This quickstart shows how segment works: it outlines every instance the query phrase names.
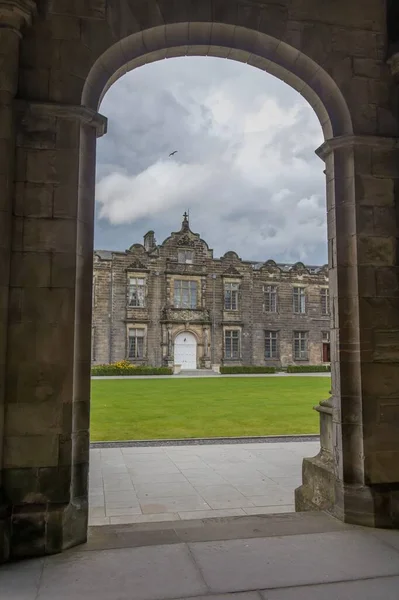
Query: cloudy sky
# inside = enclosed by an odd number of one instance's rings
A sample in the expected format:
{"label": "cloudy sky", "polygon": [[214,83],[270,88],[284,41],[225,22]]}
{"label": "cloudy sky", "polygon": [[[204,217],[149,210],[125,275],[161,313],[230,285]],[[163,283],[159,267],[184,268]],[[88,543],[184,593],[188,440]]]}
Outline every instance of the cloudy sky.
{"label": "cloudy sky", "polygon": [[[186,57],[165,60],[139,68],[120,79],[106,94],[100,110],[109,120],[108,134],[99,140],[97,159],[96,222],[95,248],[122,250],[139,241],[147,230],[154,229],[159,244],[173,231],[179,230],[183,212],[189,208],[191,228],[202,235],[218,257],[230,250],[236,251],[242,258],[262,261],[270,258],[285,262],[301,260],[310,264],[323,264],[327,262],[325,199],[323,164],[313,152],[323,141],[320,125],[314,113],[301,96],[285,84],[255,68],[229,60],[206,57]],[[168,155],[175,150],[179,151],[172,158]]]}

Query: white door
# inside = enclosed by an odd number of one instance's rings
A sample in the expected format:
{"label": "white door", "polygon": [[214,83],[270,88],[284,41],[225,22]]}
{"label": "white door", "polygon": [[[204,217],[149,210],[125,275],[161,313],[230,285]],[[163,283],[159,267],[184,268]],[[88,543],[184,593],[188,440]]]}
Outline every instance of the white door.
{"label": "white door", "polygon": [[177,365],[181,365],[182,370],[192,370],[197,368],[197,362],[196,358],[197,352],[197,345],[195,336],[191,333],[187,332],[183,332],[176,336],[174,346],[174,363]]}

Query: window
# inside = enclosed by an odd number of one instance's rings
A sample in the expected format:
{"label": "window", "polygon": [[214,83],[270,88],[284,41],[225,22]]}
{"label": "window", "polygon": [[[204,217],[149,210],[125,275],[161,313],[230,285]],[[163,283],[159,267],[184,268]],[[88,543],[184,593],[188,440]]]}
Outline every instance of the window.
{"label": "window", "polygon": [[193,262],[193,258],[194,254],[193,251],[189,250],[179,250],[178,253],[178,262],[182,264],[192,264]]}
{"label": "window", "polygon": [[128,307],[145,307],[145,279],[143,278],[129,277],[129,290]]}
{"label": "window", "polygon": [[322,332],[322,358],[323,362],[327,362],[327,363],[331,362],[330,343],[330,332]]}
{"label": "window", "polygon": [[278,331],[265,331],[265,359],[278,359]]}
{"label": "window", "polygon": [[277,312],[277,286],[273,285],[264,286],[264,311],[273,313]]}
{"label": "window", "polygon": [[308,332],[294,332],[294,360],[308,360]]}
{"label": "window", "polygon": [[305,288],[303,287],[294,287],[293,292],[293,312],[296,313],[305,313]]}
{"label": "window", "polygon": [[321,314],[324,315],[328,315],[329,313],[329,292],[328,288],[323,288],[320,290],[321,298],[320,296],[321,302]]}
{"label": "window", "polygon": [[225,310],[238,310],[238,305],[239,287],[240,287],[239,283],[226,283],[224,287],[224,306]]}
{"label": "window", "polygon": [[140,359],[144,357],[144,346],[145,330],[142,328],[138,328],[134,329],[129,329],[128,351],[128,355],[129,359]]}
{"label": "window", "polygon": [[240,330],[226,330],[224,335],[225,341],[225,358],[232,359],[240,359]]}
{"label": "window", "polygon": [[322,341],[325,343],[330,343],[330,332],[322,332]]}
{"label": "window", "polygon": [[174,306],[177,308],[184,308],[195,309],[197,306],[197,282],[190,280],[174,280]]}

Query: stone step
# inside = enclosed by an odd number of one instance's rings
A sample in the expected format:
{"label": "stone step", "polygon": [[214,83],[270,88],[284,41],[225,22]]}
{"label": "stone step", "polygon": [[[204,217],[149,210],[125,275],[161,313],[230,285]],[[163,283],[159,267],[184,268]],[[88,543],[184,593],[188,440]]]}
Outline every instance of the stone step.
{"label": "stone step", "polygon": [[195,370],[183,370],[179,373],[174,376],[189,377],[212,377],[216,376],[216,377],[220,376],[220,373],[217,373],[209,369],[199,369]]}
{"label": "stone step", "polygon": [[351,530],[352,526],[346,524],[322,511],[315,512],[285,513],[209,518],[151,523],[91,526],[87,543],[81,550],[102,550],[114,548],[121,548],[194,542],[217,541],[237,539],[263,538],[346,531]]}

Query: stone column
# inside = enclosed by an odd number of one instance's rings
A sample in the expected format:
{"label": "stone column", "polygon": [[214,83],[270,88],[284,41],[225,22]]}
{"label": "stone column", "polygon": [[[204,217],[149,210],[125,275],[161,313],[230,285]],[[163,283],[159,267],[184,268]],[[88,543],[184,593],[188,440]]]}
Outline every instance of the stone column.
{"label": "stone column", "polygon": [[209,329],[206,325],[203,329],[204,349],[204,358],[207,359],[209,358]]}
{"label": "stone column", "polygon": [[168,361],[173,361],[173,353],[172,334],[172,326],[168,325],[167,328],[167,333],[168,353]]}
{"label": "stone column", "polygon": [[12,204],[15,150],[15,131],[13,102],[17,91],[18,77],[19,50],[21,35],[21,31],[25,25],[29,24],[35,11],[35,3],[30,0],[8,1],[0,1],[0,62],[1,66],[0,87],[0,325],[0,477],[0,563],[8,558],[10,533],[8,511],[2,485],[3,444],[5,403],[5,379],[6,357],[8,305],[10,266],[11,235],[12,227]]}
{"label": "stone column", "polygon": [[6,408],[4,438],[4,491],[10,507],[11,556],[16,558],[57,552],[86,540],[88,511],[87,486],[89,445],[90,349],[94,206],[95,151],[96,136],[104,132],[106,120],[87,108],[44,103],[24,103],[18,104],[19,120],[17,142],[12,250],[8,324]]}
{"label": "stone column", "polygon": [[[325,478],[325,496],[331,495],[333,502],[329,510],[338,517],[347,522],[372,526],[399,527],[399,275],[397,260],[397,240],[398,232],[397,213],[399,173],[399,144],[397,139],[366,136],[346,136],[325,142],[319,153],[332,169],[335,178],[329,182],[334,202],[328,212],[331,298],[332,304],[332,371],[333,391],[332,408],[333,478]],[[303,483],[311,488],[312,480]]]}
{"label": "stone column", "polygon": [[211,368],[211,359],[209,353],[209,335],[210,331],[208,326],[203,326],[203,341],[204,347],[203,360],[203,364],[204,368],[209,369]]}

